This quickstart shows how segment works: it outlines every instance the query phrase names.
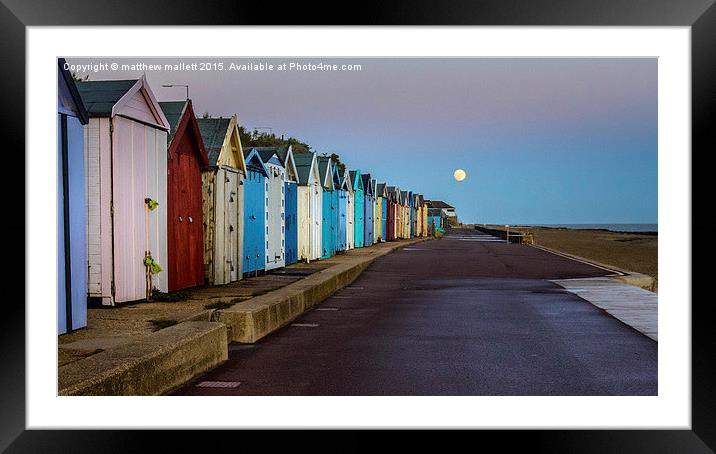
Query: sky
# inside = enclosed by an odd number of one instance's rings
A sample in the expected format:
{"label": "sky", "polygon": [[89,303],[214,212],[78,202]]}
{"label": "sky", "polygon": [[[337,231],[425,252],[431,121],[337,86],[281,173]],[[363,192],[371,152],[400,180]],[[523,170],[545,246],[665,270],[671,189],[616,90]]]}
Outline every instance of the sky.
{"label": "sky", "polygon": [[[251,58],[188,59],[184,58],[67,58],[68,64],[99,65],[76,70],[92,80],[139,78],[144,73],[158,101],[181,100],[187,95],[184,88],[163,88],[161,84],[188,84],[196,115],[229,116],[236,113],[240,124],[249,129],[268,127],[278,135],[293,136],[311,145],[315,152],[337,152],[349,168],[368,172],[380,181],[422,194],[428,199],[442,200],[454,206],[462,222],[512,224],[657,223],[658,189],[657,156],[657,60],[653,58],[521,58],[345,58],[341,59]],[[324,70],[291,65],[316,64],[360,65],[360,70]],[[204,63],[204,67],[168,70],[163,64]],[[454,181],[453,172],[460,167],[468,176],[461,182]],[[245,68],[249,64],[273,64],[273,69]],[[156,67],[138,66],[122,69],[122,64],[160,65]]]}

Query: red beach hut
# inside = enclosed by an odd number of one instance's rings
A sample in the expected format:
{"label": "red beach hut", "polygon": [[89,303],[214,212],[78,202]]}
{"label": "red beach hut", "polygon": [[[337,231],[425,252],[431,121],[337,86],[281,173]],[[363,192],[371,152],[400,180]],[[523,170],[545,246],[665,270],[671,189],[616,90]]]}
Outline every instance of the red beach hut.
{"label": "red beach hut", "polygon": [[167,204],[168,262],[168,284],[169,292],[204,284],[204,249],[202,203],[202,170],[208,166],[207,155],[197,121],[192,106],[191,100],[159,103],[170,125],[167,167]]}

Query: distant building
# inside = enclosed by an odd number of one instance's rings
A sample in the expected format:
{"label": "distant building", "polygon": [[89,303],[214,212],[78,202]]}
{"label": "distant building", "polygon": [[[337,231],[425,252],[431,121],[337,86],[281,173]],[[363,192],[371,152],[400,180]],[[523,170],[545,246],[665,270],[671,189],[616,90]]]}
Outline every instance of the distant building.
{"label": "distant building", "polygon": [[440,209],[444,212],[448,219],[449,225],[458,225],[459,221],[454,207],[442,201],[432,200],[425,200],[425,202],[429,208]]}

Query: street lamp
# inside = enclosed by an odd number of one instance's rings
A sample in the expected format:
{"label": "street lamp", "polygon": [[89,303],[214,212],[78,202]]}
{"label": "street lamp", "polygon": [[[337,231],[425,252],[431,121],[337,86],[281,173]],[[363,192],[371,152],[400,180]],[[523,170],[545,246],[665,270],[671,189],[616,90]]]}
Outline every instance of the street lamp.
{"label": "street lamp", "polygon": [[163,84],[162,87],[168,87],[166,88],[175,87],[182,87],[186,88],[186,98],[188,101],[189,97],[189,85],[181,84]]}

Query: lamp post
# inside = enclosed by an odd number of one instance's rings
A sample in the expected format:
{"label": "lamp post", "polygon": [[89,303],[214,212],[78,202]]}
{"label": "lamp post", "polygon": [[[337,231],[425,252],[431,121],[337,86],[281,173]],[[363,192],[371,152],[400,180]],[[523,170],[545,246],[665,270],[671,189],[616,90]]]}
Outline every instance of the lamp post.
{"label": "lamp post", "polygon": [[183,84],[163,84],[162,87],[168,87],[166,88],[177,87],[184,87],[186,90],[186,98],[188,101],[189,97],[189,85]]}

